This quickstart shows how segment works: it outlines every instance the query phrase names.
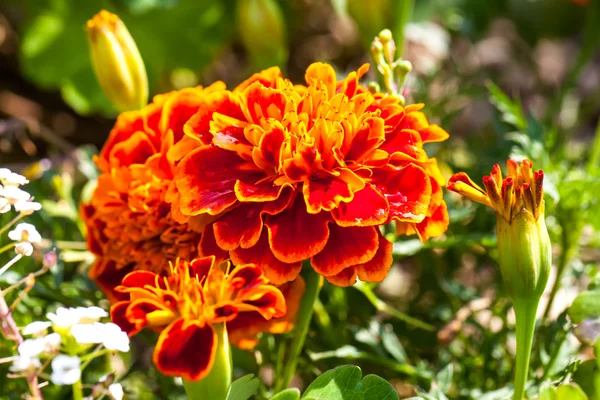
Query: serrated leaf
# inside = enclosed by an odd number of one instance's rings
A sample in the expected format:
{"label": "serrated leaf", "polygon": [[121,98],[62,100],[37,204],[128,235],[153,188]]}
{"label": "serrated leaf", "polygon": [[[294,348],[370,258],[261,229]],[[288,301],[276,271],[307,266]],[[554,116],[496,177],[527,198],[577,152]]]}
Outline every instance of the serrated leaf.
{"label": "serrated leaf", "polygon": [[587,319],[600,318],[600,290],[594,290],[592,291],[585,291],[579,294],[567,311],[573,323],[579,323]]}
{"label": "serrated leaf", "polygon": [[272,400],[296,400],[300,399],[300,392],[298,389],[294,388],[290,388],[280,392],[269,399]]}
{"label": "serrated leaf", "polygon": [[361,380],[362,372],[360,368],[356,366],[348,365],[339,367],[328,371],[321,375],[313,382],[309,386],[302,397],[305,400],[394,400],[399,399],[398,395],[389,382],[375,375],[368,375]]}
{"label": "serrated leaf", "polygon": [[227,400],[246,400],[250,398],[255,394],[258,389],[260,383],[258,379],[252,374],[247,374],[234,381],[231,385],[228,393]]}

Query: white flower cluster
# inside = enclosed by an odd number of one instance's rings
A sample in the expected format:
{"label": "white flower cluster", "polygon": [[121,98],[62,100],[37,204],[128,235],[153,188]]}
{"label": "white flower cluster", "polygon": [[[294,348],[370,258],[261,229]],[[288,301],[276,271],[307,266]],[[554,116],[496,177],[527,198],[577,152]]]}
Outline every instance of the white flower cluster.
{"label": "white flower cluster", "polygon": [[[0,168],[0,214],[6,213],[10,211],[12,206],[20,215],[4,227],[0,227],[2,232],[7,229],[13,224],[21,218],[41,209],[41,204],[37,202],[32,201],[33,197],[27,192],[18,187],[27,184],[29,181],[23,176],[13,172],[6,168]],[[33,252],[33,244],[41,242],[42,238],[33,225],[26,223],[21,223],[8,233],[9,238],[17,242],[14,246],[17,256],[7,264],[0,270],[0,274],[4,272],[23,256],[30,256]]]}
{"label": "white flower cluster", "polygon": [[[107,312],[98,306],[69,308],[59,307],[55,313],[47,313],[48,321],[35,321],[26,326],[22,331],[23,335],[31,336],[18,346],[18,356],[14,359],[11,371],[25,375],[39,373],[43,365],[40,359],[51,360],[52,371],[50,378],[53,383],[59,385],[72,385],[81,379],[81,360],[78,355],[90,351],[90,344],[102,344],[106,350],[125,352],[129,351],[129,339],[126,333],[113,323],[100,323],[100,319],[108,316]],[[123,397],[122,389],[120,384],[113,384],[106,387],[107,394],[117,400]],[[48,334],[50,327],[54,331]],[[61,350],[67,353],[62,355]]]}
{"label": "white flower cluster", "polygon": [[19,188],[21,186],[30,182],[23,176],[13,172],[6,168],[0,168],[0,213],[5,213],[11,210],[11,205],[18,212],[25,215],[29,215],[41,209],[41,204],[36,202],[31,201],[32,197],[29,193]]}

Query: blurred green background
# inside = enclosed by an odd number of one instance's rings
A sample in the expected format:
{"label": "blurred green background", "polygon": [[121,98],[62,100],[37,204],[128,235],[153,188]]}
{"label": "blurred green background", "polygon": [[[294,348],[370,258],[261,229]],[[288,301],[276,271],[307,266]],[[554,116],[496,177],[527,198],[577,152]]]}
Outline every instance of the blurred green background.
{"label": "blurred green background", "polygon": [[[278,64],[293,81],[301,83],[306,66],[315,61],[331,62],[341,75],[369,61],[369,42],[382,28],[390,28],[396,38],[403,37],[403,56],[414,64],[405,92],[409,103],[425,103],[427,116],[451,133],[449,141],[426,148],[438,159],[446,176],[463,169],[477,181],[497,162],[503,164],[509,156],[532,158],[535,167],[546,170],[547,222],[555,246],[556,268],[563,272],[549,319],[542,320],[533,358],[534,385],[549,377],[557,382],[574,377],[591,399],[600,399],[594,380],[600,381],[600,373],[589,348],[573,336],[573,325],[563,312],[580,291],[596,286],[600,223],[599,140],[595,140],[600,109],[600,17],[598,1],[540,0],[420,0],[413,2],[397,0],[4,0],[0,5],[0,165],[19,170],[38,160],[28,171],[36,180],[27,188],[44,203],[43,211],[31,218],[48,242],[45,249],[57,248],[59,264],[39,280],[15,312],[21,326],[60,305],[107,305],[85,274],[90,262],[76,205],[90,194],[97,173],[91,159],[107,137],[116,116],[94,77],[87,48],[85,22],[103,8],[121,16],[136,41],[146,65],[152,94],[222,80],[231,88],[257,70]],[[388,277],[380,286],[342,289],[326,285],[300,366],[300,387],[325,370],[344,363],[360,364],[364,373],[376,373],[391,381],[402,398],[413,396],[415,385],[435,399],[504,399],[513,374],[511,339],[515,331],[495,261],[494,215],[488,210],[446,193],[452,223],[446,235],[425,245],[412,238],[399,238],[394,247],[395,264]],[[90,382],[117,365],[126,392],[137,399],[174,399],[184,392],[172,379],[161,377],[150,364],[149,338],[139,338],[132,353],[123,360],[104,360],[85,373]],[[267,335],[255,353],[235,351],[236,374],[255,373],[262,378],[261,394],[269,390],[279,337]],[[0,378],[0,398],[18,399],[23,391],[24,382]],[[8,285],[34,269],[42,256],[22,263],[0,279]],[[377,302],[381,302],[434,326],[433,332],[414,328]],[[53,387],[50,398],[69,398],[69,388]],[[11,354],[10,344],[1,342],[0,356]],[[535,373],[551,361],[549,376]],[[378,297],[368,301],[372,289]],[[372,70],[366,79],[377,78]]]}

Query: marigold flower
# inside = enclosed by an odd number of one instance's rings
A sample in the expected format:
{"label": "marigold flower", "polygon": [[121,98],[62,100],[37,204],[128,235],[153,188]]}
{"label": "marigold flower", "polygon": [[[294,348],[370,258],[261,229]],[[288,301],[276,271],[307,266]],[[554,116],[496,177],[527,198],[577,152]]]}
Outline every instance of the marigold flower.
{"label": "marigold flower", "polygon": [[293,85],[274,68],[254,76],[233,91],[212,94],[207,102],[183,127],[187,136],[175,145],[170,153],[177,162],[174,187],[168,198],[184,217],[213,216],[218,219],[205,230],[200,248],[201,254],[214,254],[220,249],[228,251],[234,264],[255,263],[262,266],[269,281],[279,284],[294,280],[301,269],[301,262],[309,259],[314,270],[336,285],[345,286],[353,284],[357,277],[364,281],[382,281],[392,263],[392,245],[381,235],[378,226],[395,220],[400,234],[417,234],[424,241],[447,230],[448,218],[441,187],[444,182],[435,159],[429,159],[423,148],[423,143],[444,141],[449,135],[437,125],[430,125],[421,111],[422,105],[401,106],[399,98],[382,94],[373,95],[357,83],[368,69],[367,64],[338,83],[332,66],[315,62],[306,72],[306,86]]}
{"label": "marigold flower", "polygon": [[552,261],[551,252],[551,244],[544,219],[543,179],[544,175],[543,171],[532,171],[532,163],[525,159],[520,166],[514,161],[508,160],[508,176],[504,180],[499,165],[494,165],[491,174],[483,178],[485,190],[476,185],[465,173],[454,174],[449,181],[448,189],[459,193],[472,200],[492,207],[495,211],[497,218],[498,259],[501,272],[507,291],[513,302],[516,318],[517,346],[514,399],[522,399],[528,374],[529,363],[537,310],[539,302],[547,283]]}
{"label": "marigold flower", "polygon": [[171,207],[164,199],[173,176],[173,165],[167,158],[167,152],[183,135],[183,125],[199,108],[205,95],[210,92],[225,89],[221,82],[206,88],[192,88],[157,96],[152,103],[140,110],[121,114],[96,162],[101,171],[97,187],[89,203],[82,206],[81,213],[88,229],[88,248],[98,257],[90,271],[90,275],[112,301],[116,300],[115,286],[119,285],[123,277],[134,269],[149,270],[160,272],[169,261],[177,258],[190,259],[196,256],[202,230],[202,223],[195,224],[196,218],[185,224],[177,223],[172,216]]}
{"label": "marigold flower", "polygon": [[212,367],[217,347],[214,325],[233,321],[245,312],[257,312],[266,320],[284,316],[287,310],[284,297],[280,290],[269,284],[259,267],[254,265],[237,266],[231,272],[229,263],[216,264],[214,256],[195,259],[190,262],[179,261],[171,267],[171,276],[162,277],[151,271],[134,271],[126,276],[116,290],[129,296],[129,300],[117,302],[111,308],[111,319],[131,336],[147,327],[161,332],[152,358],[158,369],[166,375],[180,376],[188,380],[199,380],[206,376]]}

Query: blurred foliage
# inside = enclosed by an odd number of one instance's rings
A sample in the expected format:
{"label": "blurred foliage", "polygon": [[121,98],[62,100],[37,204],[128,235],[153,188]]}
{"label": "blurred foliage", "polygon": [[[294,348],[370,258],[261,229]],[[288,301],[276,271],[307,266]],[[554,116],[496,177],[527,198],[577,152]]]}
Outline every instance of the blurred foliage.
{"label": "blurred foliage", "polygon": [[[445,175],[462,170],[478,181],[496,163],[503,165],[508,157],[533,159],[534,167],[545,170],[546,216],[561,278],[554,295],[561,303],[538,322],[528,394],[543,399],[600,399],[600,374],[598,334],[600,213],[600,133],[596,128],[600,111],[598,31],[596,2],[584,8],[566,0],[519,1],[422,0],[416,2],[411,19],[438,22],[450,34],[450,53],[433,74],[413,73],[408,98],[426,104],[425,113],[452,133],[446,143],[428,145],[428,154],[435,154]],[[394,267],[384,284],[347,288],[324,285],[299,368],[299,381],[306,399],[336,391],[323,383],[326,375],[340,374],[351,387],[363,386],[371,373],[388,380],[401,398],[502,400],[512,395],[514,320],[496,265],[494,214],[489,210],[448,193],[446,197],[452,222],[447,235],[424,244],[414,238],[394,238]],[[271,1],[277,20],[268,31],[278,37],[257,37],[239,22],[247,7],[261,2],[198,0],[8,0],[20,34],[19,57],[22,76],[45,91],[59,91],[69,105],[80,114],[113,113],[93,76],[84,30],[85,22],[103,7],[121,16],[136,40],[146,64],[153,94],[204,81],[217,62],[236,69],[234,80],[268,64],[285,65],[293,78],[299,80],[307,58],[336,62],[340,72],[367,60],[365,46],[381,28],[391,28],[397,37],[402,0]],[[109,305],[85,273],[93,259],[85,249],[85,236],[76,205],[91,194],[97,174],[92,158],[98,149],[85,147],[40,161],[28,169],[30,191],[44,208],[30,218],[48,241],[32,259],[24,260],[0,277],[3,288],[38,269],[42,253],[57,248],[59,263],[39,279],[14,312],[21,327],[59,306]],[[185,399],[181,384],[158,373],[149,359],[155,336],[146,333],[134,339],[132,352],[124,360],[100,359],[87,369],[83,381],[92,382],[108,371],[115,371],[130,399]],[[279,349],[288,335],[265,335],[254,352],[233,350],[236,379],[251,374],[259,378],[256,399],[271,399],[274,369],[283,362]],[[552,42],[573,50],[553,57],[565,70],[556,82],[542,79],[543,62],[536,60],[541,45]],[[17,399],[26,391],[25,381],[8,379],[0,373],[0,398]],[[69,389],[51,385],[42,390],[49,399],[70,398]],[[1,340],[0,358],[13,354],[12,342]],[[350,39],[341,40],[345,18],[351,18]],[[277,400],[298,399],[298,392],[293,391],[272,397]],[[233,52],[237,58],[231,65],[222,60]],[[424,325],[416,328],[406,316],[419,320]],[[385,392],[390,388],[373,379]],[[9,217],[1,213],[0,226]],[[385,233],[393,239],[393,228]]]}

